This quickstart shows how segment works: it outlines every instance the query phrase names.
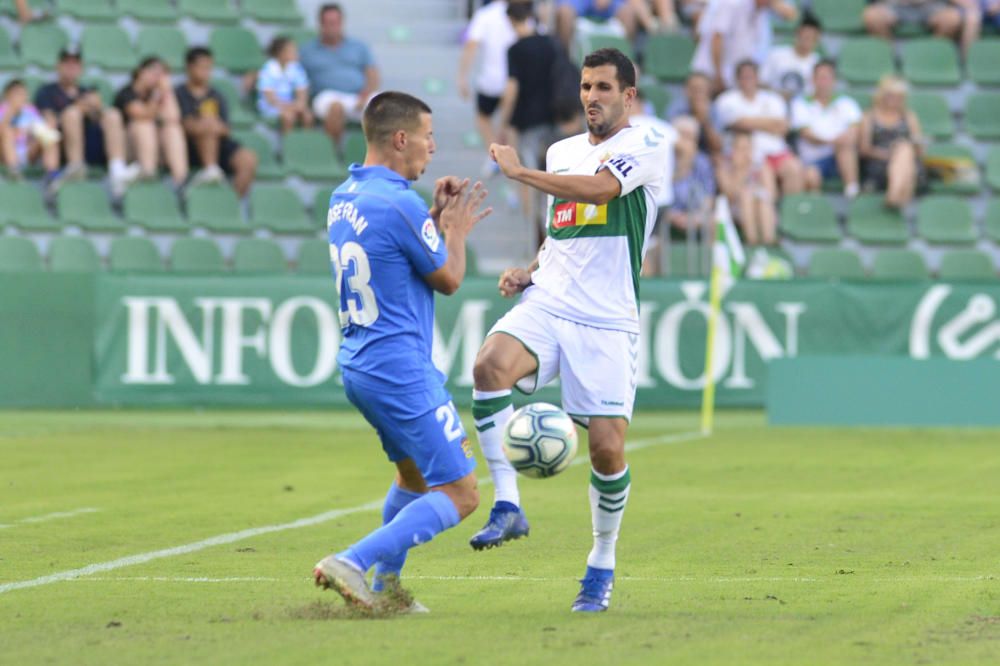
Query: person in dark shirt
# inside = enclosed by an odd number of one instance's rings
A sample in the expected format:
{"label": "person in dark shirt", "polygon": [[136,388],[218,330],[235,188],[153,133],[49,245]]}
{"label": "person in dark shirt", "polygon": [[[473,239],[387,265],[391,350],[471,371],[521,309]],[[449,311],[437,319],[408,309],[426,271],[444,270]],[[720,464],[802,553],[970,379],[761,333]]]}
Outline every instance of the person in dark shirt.
{"label": "person in dark shirt", "polygon": [[180,112],[171,84],[166,65],[156,57],[150,57],[143,60],[133,72],[131,82],[119,91],[114,100],[114,106],[122,113],[126,126],[126,133],[130,146],[140,165],[143,177],[155,178],[160,162],[160,154],[170,173],[175,189],[180,189],[187,179],[189,170],[186,144],[180,122]]}
{"label": "person in dark shirt", "polygon": [[256,175],[257,155],[231,138],[228,122],[228,111],[225,100],[210,84],[213,67],[213,57],[211,51],[202,47],[196,47],[189,50],[186,57],[187,81],[176,88],[176,94],[181,111],[182,123],[187,140],[191,168],[201,168],[192,179],[191,186],[203,183],[224,181],[226,174],[233,176],[233,187],[241,197],[246,194]]}
{"label": "person in dark shirt", "polygon": [[62,131],[65,166],[58,177],[49,186],[53,193],[63,182],[85,179],[88,165],[109,168],[109,186],[115,198],[120,198],[129,184],[139,176],[140,170],[139,164],[125,165],[125,134],[121,112],[115,108],[105,108],[99,93],[80,84],[82,69],[80,52],[68,48],[61,51],[56,69],[57,80],[41,87],[35,95],[35,105],[50,124]]}

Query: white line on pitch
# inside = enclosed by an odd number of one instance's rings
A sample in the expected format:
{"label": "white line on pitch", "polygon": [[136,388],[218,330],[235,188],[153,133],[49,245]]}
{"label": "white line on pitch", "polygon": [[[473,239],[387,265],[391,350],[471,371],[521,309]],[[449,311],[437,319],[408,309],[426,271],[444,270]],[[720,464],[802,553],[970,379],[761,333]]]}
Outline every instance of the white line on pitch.
{"label": "white line on pitch", "polygon": [[[350,508],[332,510],[320,514],[286,523],[247,529],[232,533],[224,534],[179,546],[138,554],[27,580],[0,584],[0,594],[43,585],[77,579],[82,577],[144,563],[163,558],[186,554],[267,534],[317,525],[348,515],[381,508],[384,499],[379,499]],[[706,437],[701,432],[692,432],[642,439],[626,445],[626,451],[633,451],[652,446],[690,441]],[[584,455],[573,461],[574,465],[589,462]],[[490,479],[482,479],[480,485],[485,485]]]}
{"label": "white line on pitch", "polygon": [[86,507],[62,512],[55,512],[38,516],[24,518],[16,522],[23,524],[30,524],[46,522],[53,520],[75,517],[75,516],[99,512],[99,508]]}

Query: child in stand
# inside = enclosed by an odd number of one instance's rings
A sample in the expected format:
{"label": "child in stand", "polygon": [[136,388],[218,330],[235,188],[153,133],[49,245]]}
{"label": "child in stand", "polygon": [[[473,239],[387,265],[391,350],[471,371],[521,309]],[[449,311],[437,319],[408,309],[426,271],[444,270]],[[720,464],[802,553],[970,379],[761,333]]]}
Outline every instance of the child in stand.
{"label": "child in stand", "polygon": [[766,162],[759,164],[753,162],[753,140],[750,132],[736,131],[731,133],[731,149],[718,168],[717,177],[720,189],[727,197],[731,205],[747,246],[772,245],[776,244],[777,218],[775,207],[777,187],[775,174]]}
{"label": "child in stand", "polygon": [[285,134],[299,124],[304,127],[313,127],[314,119],[309,104],[309,82],[304,69],[298,61],[298,49],[296,43],[288,37],[279,36],[273,40],[268,50],[270,58],[261,69],[258,78],[258,110],[263,117],[269,120],[280,120],[280,131]]}
{"label": "child in stand", "polygon": [[52,180],[58,175],[60,156],[59,150],[60,132],[48,125],[37,108],[30,104],[27,86],[19,79],[13,79],[4,87],[0,109],[0,153],[9,176],[15,180],[20,180],[22,168],[40,159],[46,172],[46,183]]}

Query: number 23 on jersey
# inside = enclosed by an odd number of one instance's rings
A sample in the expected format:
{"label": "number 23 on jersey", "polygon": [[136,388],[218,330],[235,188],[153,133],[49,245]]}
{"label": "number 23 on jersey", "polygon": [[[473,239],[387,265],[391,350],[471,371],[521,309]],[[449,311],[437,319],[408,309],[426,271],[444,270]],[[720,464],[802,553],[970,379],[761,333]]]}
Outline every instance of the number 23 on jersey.
{"label": "number 23 on jersey", "polygon": [[369,258],[363,247],[354,241],[344,243],[340,249],[335,245],[330,245],[330,255],[334,269],[336,282],[340,296],[340,326],[345,326],[349,323],[363,327],[370,327],[379,318],[379,309],[374,292],[370,283],[372,276]]}

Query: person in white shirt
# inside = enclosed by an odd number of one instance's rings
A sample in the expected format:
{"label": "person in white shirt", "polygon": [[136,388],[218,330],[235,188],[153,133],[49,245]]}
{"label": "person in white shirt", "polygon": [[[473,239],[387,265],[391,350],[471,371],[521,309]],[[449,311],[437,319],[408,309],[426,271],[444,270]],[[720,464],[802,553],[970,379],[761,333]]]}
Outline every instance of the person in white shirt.
{"label": "person in white shirt", "polygon": [[770,52],[762,67],[761,78],[764,85],[782,94],[788,101],[802,94],[813,94],[812,81],[813,69],[821,58],[816,51],[821,35],[821,25],[814,15],[807,11],[803,13],[803,18],[796,31],[794,44],[775,47]]}
{"label": "person in white shirt", "polygon": [[799,132],[798,150],[800,157],[806,166],[807,187],[819,189],[822,180],[840,177],[844,183],[844,194],[849,198],[855,198],[859,192],[858,155],[859,124],[862,118],[862,111],[853,98],[835,93],[836,77],[836,68],[833,62],[824,59],[815,66],[813,74],[814,95],[797,97],[792,104],[792,128]]}
{"label": "person in white shirt", "polygon": [[736,78],[739,86],[720,95],[715,101],[715,114],[718,122],[724,130],[731,133],[737,131],[752,132],[753,163],[759,165],[765,163],[776,175],[783,194],[799,193],[804,187],[804,170],[801,162],[790,149],[785,140],[789,127],[787,119],[787,105],[784,99],[776,93],[759,88],[757,65],[753,61],[745,60],[737,65]]}

